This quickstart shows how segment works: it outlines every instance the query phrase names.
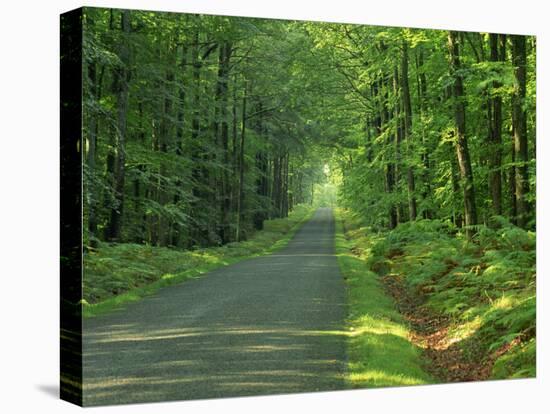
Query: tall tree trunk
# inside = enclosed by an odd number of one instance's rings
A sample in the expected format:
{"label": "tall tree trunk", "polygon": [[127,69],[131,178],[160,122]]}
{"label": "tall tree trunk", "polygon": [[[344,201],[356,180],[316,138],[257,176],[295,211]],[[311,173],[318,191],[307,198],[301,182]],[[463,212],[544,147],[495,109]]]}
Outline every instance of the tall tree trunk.
{"label": "tall tree trunk", "polygon": [[254,215],[254,225],[255,229],[260,230],[263,228],[263,221],[267,218],[266,211],[268,207],[265,202],[268,194],[267,191],[267,178],[268,170],[267,157],[264,151],[258,151],[256,155],[256,167],[258,171],[258,176],[256,180],[256,192],[259,197],[261,197],[261,208]]}
{"label": "tall tree trunk", "polygon": [[293,210],[295,201],[294,196],[296,192],[294,187],[295,183],[294,180],[294,176],[293,165],[290,160],[290,154],[288,157],[288,210],[287,214]]}
{"label": "tall tree trunk", "polygon": [[[429,200],[431,192],[430,171],[430,157],[431,149],[427,138],[424,124],[425,120],[425,116],[427,109],[427,83],[424,66],[424,52],[421,46],[416,56],[416,65],[418,92],[419,111],[421,127],[422,147],[422,159],[423,165],[422,182],[422,198],[425,203]],[[423,216],[425,219],[429,219],[433,218],[433,212],[431,207],[425,207],[423,211]]]}
{"label": "tall tree trunk", "polygon": [[514,68],[515,81],[514,92],[512,98],[512,119],[514,135],[514,142],[515,160],[517,164],[516,171],[516,188],[517,222],[520,227],[526,227],[530,214],[529,204],[527,200],[527,195],[529,190],[528,173],[528,144],[526,115],[524,107],[526,92],[526,40],[525,36],[517,35],[511,35],[512,47],[512,61]]}
{"label": "tall tree trunk", "polygon": [[403,134],[406,142],[407,164],[407,183],[408,191],[409,219],[412,221],[416,219],[417,213],[417,209],[415,193],[415,181],[413,168],[410,164],[412,156],[412,110],[409,85],[408,72],[408,43],[403,40],[402,47],[401,72],[401,92],[402,104],[404,112],[404,129]]}
{"label": "tall tree trunk", "polygon": [[297,190],[297,194],[295,200],[295,204],[300,204],[304,202],[303,187],[303,171],[300,169],[297,174],[298,174]]}
{"label": "tall tree trunk", "polygon": [[465,225],[467,226],[466,234],[471,237],[474,233],[472,226],[477,224],[477,216],[473,176],[466,134],[466,128],[464,92],[462,76],[460,72],[461,69],[458,33],[454,31],[450,31],[448,35],[448,44],[450,60],[450,71],[454,81],[452,89],[453,93],[454,109],[456,129],[456,150],[460,176],[463,186],[464,208]]}
{"label": "tall tree trunk", "polygon": [[221,184],[220,187],[221,197],[220,208],[221,214],[220,237],[223,244],[229,242],[230,238],[229,216],[230,200],[230,189],[228,168],[230,168],[229,159],[229,129],[227,108],[228,102],[228,79],[230,67],[230,60],[232,52],[231,42],[225,41],[220,45],[219,52],[218,77],[216,95],[217,106],[220,118],[219,139],[219,143],[222,153],[222,166],[220,177]]}
{"label": "tall tree trunk", "polygon": [[[268,176],[268,163],[267,156],[264,150],[262,149],[256,152],[256,167],[258,171],[258,176],[256,180],[256,193],[260,199],[260,208],[255,212],[253,220],[254,228],[258,230],[262,230],[264,220],[267,219],[267,212],[270,204],[266,203],[268,194],[268,186],[267,182]],[[266,141],[266,129],[263,122],[263,117],[258,117],[257,129],[261,139]],[[258,106],[258,112],[262,111],[261,101]]]}
{"label": "tall tree trunk", "polygon": [[233,213],[236,209],[238,194],[239,189],[237,180],[239,155],[238,152],[238,123],[237,108],[238,104],[237,91],[237,75],[234,75],[233,85],[232,108],[232,177],[233,177],[231,189],[230,209]]}
{"label": "tall tree trunk", "polygon": [[[458,204],[460,196],[459,169],[458,163],[456,157],[451,154],[451,178],[453,206],[452,213],[453,217],[453,221],[456,226],[460,228],[464,225],[463,215],[460,209],[456,211],[455,204]],[[450,150],[451,151],[454,149],[452,144],[449,144]]]}
{"label": "tall tree trunk", "polygon": [[[390,112],[387,107],[386,92],[384,92],[384,86],[383,75],[379,75],[381,76],[373,83],[372,94],[377,107],[376,116],[374,122],[378,137],[384,133],[390,118]],[[385,189],[389,196],[392,197],[395,190],[395,185],[396,169],[395,162],[392,162],[393,157],[391,155],[384,160],[385,185]],[[388,213],[389,215],[389,228],[392,229],[397,226],[397,210],[394,201],[391,199]],[[388,134],[387,145],[392,145],[392,135]]]}
{"label": "tall tree trunk", "polygon": [[[163,94],[163,98],[161,102],[161,116],[159,129],[160,147],[160,151],[164,154],[170,154],[173,150],[174,144],[172,132],[172,110],[173,108],[172,91],[175,75],[173,69],[176,63],[175,58],[176,52],[170,43],[167,52],[167,58],[170,62],[166,69],[165,78],[161,88]],[[165,246],[170,244],[172,239],[172,220],[161,215],[158,218],[158,226],[159,244]],[[159,198],[159,204],[165,206],[173,200],[174,194],[170,194],[170,187],[159,182],[158,194]],[[164,158],[161,158],[159,169],[159,178],[168,176],[168,167]]]}
{"label": "tall tree trunk", "polygon": [[244,167],[245,169],[244,161],[245,143],[246,121],[247,93],[248,95],[248,84],[245,79],[244,86],[244,93],[242,103],[241,135],[239,154],[239,186],[237,202],[236,233],[236,241],[240,241],[242,234],[242,229],[241,229],[244,216],[243,214],[244,206]]}
{"label": "tall tree trunk", "polygon": [[[86,130],[88,133],[86,151],[86,163],[89,175],[92,177],[96,174],[96,162],[97,140],[99,129],[98,111],[94,110],[87,111],[88,117],[88,126]],[[105,66],[103,66],[97,75],[97,64],[94,62],[88,62],[88,69],[89,95],[94,104],[98,105],[101,98],[101,89]],[[88,191],[90,194],[88,206],[88,229],[92,236],[97,236],[97,226],[98,222],[96,212],[96,197],[97,187],[90,180]],[[87,26],[92,28],[94,23],[91,16],[87,16],[88,21]],[[95,239],[90,239],[90,246],[96,247]]]}
{"label": "tall tree trunk", "polygon": [[[502,98],[499,96],[495,96],[490,100],[489,111],[492,115],[492,119],[490,119],[489,136],[489,148],[491,148],[489,170],[489,183],[494,215],[502,215],[502,178],[501,174],[502,160]],[[490,60],[493,62],[501,61],[501,57],[505,52],[499,50],[499,34],[489,34],[490,44]],[[493,88],[500,88],[500,82],[494,81]]]}
{"label": "tall tree trunk", "polygon": [[[537,143],[536,122],[536,109],[534,106],[533,109],[529,112],[529,116],[527,117],[528,127],[530,142],[527,143],[531,148],[530,152],[532,161],[537,159],[537,148],[536,141]],[[536,36],[531,36],[526,39],[527,43],[527,56],[532,56],[536,58]],[[506,43],[505,39],[505,35],[501,35],[504,37],[503,43]],[[530,208],[534,208],[534,205],[531,204]],[[531,119],[531,123],[529,123],[529,119]],[[534,188],[531,190],[535,190]],[[536,73],[535,76],[536,79]]]}
{"label": "tall tree trunk", "polygon": [[[402,149],[403,137],[403,133],[405,129],[405,125],[403,117],[403,102],[401,98],[401,94],[399,88],[399,67],[395,66],[393,70],[393,91],[395,103],[394,104],[393,111],[390,111],[390,117],[388,121],[391,121],[393,115],[395,126],[395,137],[394,141],[395,149],[395,170],[394,177],[396,186],[399,191],[401,181],[403,180],[403,153]],[[403,223],[406,221],[405,216],[405,208],[402,202],[400,201],[396,203],[397,223]],[[390,96],[390,84],[388,81],[388,100]]]}
{"label": "tall tree trunk", "polygon": [[[179,66],[180,72],[179,90],[177,102],[176,130],[175,151],[176,155],[181,156],[184,154],[184,137],[185,121],[186,99],[186,78],[185,76],[187,64],[187,45],[183,44],[181,52],[181,58]],[[177,222],[172,225],[172,233],[170,242],[173,246],[180,247],[182,243],[183,227]],[[179,175],[176,180],[175,187],[176,187],[173,199],[174,206],[178,206],[180,202],[180,196],[179,191],[181,191],[184,183]]]}
{"label": "tall tree trunk", "polygon": [[[148,197],[141,198],[142,189],[141,182],[146,172],[147,164],[139,164],[137,167],[139,174],[134,179],[134,213],[136,216],[139,223],[136,227],[136,230],[134,240],[137,243],[143,243],[145,239],[146,229],[146,223],[147,217],[145,213],[141,213],[145,211],[142,200]],[[145,147],[145,133],[143,125],[143,120],[144,116],[143,109],[143,102],[140,98],[138,101],[138,142]]]}
{"label": "tall tree trunk", "polygon": [[365,137],[366,139],[365,144],[365,148],[367,161],[369,164],[372,163],[373,159],[373,146],[371,129],[373,126],[373,124],[370,117],[367,114],[365,121]]}
{"label": "tall tree trunk", "polygon": [[510,151],[511,155],[511,166],[509,171],[508,180],[509,185],[510,205],[509,216],[512,223],[516,225],[518,224],[517,219],[517,209],[516,186],[516,168],[515,164],[516,158],[515,149],[514,134],[512,134],[511,147]]}
{"label": "tall tree trunk", "polygon": [[[190,152],[193,166],[191,171],[192,181],[192,190],[193,200],[191,203],[190,215],[194,218],[200,217],[200,203],[203,202],[204,195],[202,189],[202,180],[203,182],[201,149],[199,135],[200,135],[201,113],[200,109],[201,101],[201,73],[202,63],[200,59],[200,53],[199,44],[200,38],[198,30],[194,34],[193,44],[191,52],[192,66],[192,76],[193,82],[191,134],[190,147]],[[192,230],[188,248],[195,244],[201,245],[206,237],[203,226],[195,225]]]}
{"label": "tall tree trunk", "polygon": [[121,236],[121,232],[124,202],[125,166],[125,146],[127,127],[128,97],[128,93],[130,54],[129,40],[130,26],[130,10],[123,10],[121,13],[121,23],[122,37],[119,48],[118,55],[120,60],[120,64],[115,70],[114,74],[117,104],[116,154],[114,160],[114,189],[115,205],[110,208],[110,219],[106,229],[106,239],[111,240],[119,240]]}
{"label": "tall tree trunk", "polygon": [[273,160],[273,180],[272,201],[273,209],[274,213],[277,218],[281,217],[280,211],[281,201],[281,171],[282,167],[281,156],[277,153]]}
{"label": "tall tree trunk", "polygon": [[[393,85],[391,85],[389,77],[388,77],[386,98],[389,106],[390,92],[392,86],[393,86],[394,102],[393,109],[388,108],[388,116],[387,123],[389,128],[393,117],[395,123],[393,139],[395,155],[394,180],[394,185],[400,188],[400,183],[403,177],[403,165],[402,144],[404,136],[404,119],[402,115],[404,113],[403,108],[403,100],[401,99],[399,69],[396,65],[393,72]],[[396,202],[396,223],[406,222],[403,202]],[[392,139],[392,135],[389,135],[389,139]]]}
{"label": "tall tree trunk", "polygon": [[283,156],[283,162],[282,160],[283,165],[282,172],[282,190],[281,211],[281,217],[288,217],[289,205],[289,155],[287,151]]}
{"label": "tall tree trunk", "polygon": [[183,153],[185,123],[186,97],[186,90],[187,86],[185,82],[186,80],[185,75],[187,64],[187,46],[183,44],[181,54],[180,69],[181,72],[180,77],[178,99],[177,121],[176,128],[176,146],[175,150],[177,155],[182,155]]}

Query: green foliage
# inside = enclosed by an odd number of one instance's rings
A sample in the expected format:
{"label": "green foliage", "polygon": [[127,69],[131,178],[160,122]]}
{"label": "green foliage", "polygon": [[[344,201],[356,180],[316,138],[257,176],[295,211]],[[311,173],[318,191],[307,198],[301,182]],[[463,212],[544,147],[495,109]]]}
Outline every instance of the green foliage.
{"label": "green foliage", "polygon": [[423,297],[426,304],[440,314],[450,317],[453,322],[453,331],[457,341],[476,340],[478,344],[476,352],[486,357],[493,352],[520,341],[519,345],[497,359],[494,374],[495,378],[525,376],[533,372],[534,343],[529,342],[535,334],[535,234],[512,225],[501,217],[494,217],[493,222],[501,227],[494,229],[481,226],[473,243],[462,237],[450,223],[437,220],[423,220],[401,224],[394,230],[379,238],[370,249],[372,253],[368,264],[373,269],[385,268],[386,272],[402,276],[410,290]]}

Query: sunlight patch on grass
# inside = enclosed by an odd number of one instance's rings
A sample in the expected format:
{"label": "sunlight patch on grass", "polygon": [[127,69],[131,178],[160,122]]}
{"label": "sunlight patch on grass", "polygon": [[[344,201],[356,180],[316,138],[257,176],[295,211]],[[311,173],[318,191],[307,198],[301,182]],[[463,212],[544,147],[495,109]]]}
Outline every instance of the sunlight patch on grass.
{"label": "sunlight patch on grass", "polygon": [[448,335],[448,339],[445,348],[446,348],[455,343],[462,341],[471,337],[476,334],[476,333],[483,324],[483,319],[479,316],[477,316],[472,319],[466,321],[466,322],[454,325],[449,330]]}
{"label": "sunlight patch on grass", "polygon": [[433,383],[433,379],[421,368],[421,351],[409,341],[409,331],[406,323],[396,309],[393,300],[385,294],[376,274],[369,269],[368,262],[372,242],[363,236],[360,241],[353,239],[357,232],[347,233],[351,240],[346,240],[341,219],[342,212],[337,209],[336,238],[336,252],[341,271],[347,283],[348,309],[348,368],[347,381],[354,388],[415,385]]}
{"label": "sunlight patch on grass", "polygon": [[492,307],[495,309],[503,309],[503,310],[512,308],[512,307],[517,305],[519,301],[517,297],[513,297],[509,295],[503,295],[503,296],[492,303]]}
{"label": "sunlight patch on grass", "polygon": [[372,384],[369,386],[376,387],[399,386],[418,385],[426,384],[426,382],[414,377],[412,377],[400,374],[389,374],[388,372],[376,370],[362,369],[360,373],[352,374],[350,376],[351,381],[355,383],[366,384]]}
{"label": "sunlight patch on grass", "polygon": [[351,329],[350,336],[369,335],[394,335],[401,338],[408,339],[408,330],[403,326],[394,322],[387,321],[376,318],[370,315],[363,315],[363,316],[356,318],[357,328],[352,327]]}

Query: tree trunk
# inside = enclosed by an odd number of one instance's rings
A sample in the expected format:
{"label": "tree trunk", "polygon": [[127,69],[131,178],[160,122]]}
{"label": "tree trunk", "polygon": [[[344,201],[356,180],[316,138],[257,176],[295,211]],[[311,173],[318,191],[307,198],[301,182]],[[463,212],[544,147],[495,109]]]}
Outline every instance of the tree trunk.
{"label": "tree trunk", "polygon": [[180,64],[181,76],[181,80],[179,85],[178,104],[177,118],[176,131],[176,146],[175,150],[177,155],[182,155],[183,153],[184,136],[185,108],[186,93],[185,74],[187,63],[187,46],[183,44],[182,50],[182,54]]}
{"label": "tree trunk", "polygon": [[[489,111],[492,116],[490,120],[489,135],[490,140],[489,145],[490,150],[489,179],[490,192],[492,201],[494,214],[498,215],[502,215],[502,180],[501,176],[502,158],[502,99],[499,95],[490,99],[489,107]],[[504,50],[499,51],[499,34],[489,34],[490,44],[490,58],[492,62],[496,62],[501,61],[501,56],[505,53]],[[501,86],[500,82],[494,81],[493,86],[495,89]]]}
{"label": "tree trunk", "polygon": [[[136,166],[140,173],[134,178],[134,213],[139,223],[136,227],[136,230],[134,239],[136,243],[142,243],[145,241],[146,227],[146,221],[147,219],[146,214],[141,214],[144,209],[142,200],[148,197],[141,197],[142,189],[141,183],[142,177],[146,174],[147,166],[146,164],[140,164]],[[144,113],[143,110],[143,100],[138,100],[138,142],[143,145],[145,145],[145,134],[143,124]]]}
{"label": "tree trunk", "polygon": [[282,164],[283,164],[282,173],[282,190],[281,211],[281,217],[287,217],[289,209],[289,176],[289,156],[288,152],[283,155]]}
{"label": "tree trunk", "polygon": [[467,235],[470,237],[475,233],[471,227],[477,224],[477,215],[475,199],[474,183],[466,132],[465,107],[463,81],[460,71],[461,67],[459,50],[458,33],[450,30],[448,37],[448,44],[450,60],[450,67],[451,75],[454,79],[453,89],[452,87],[456,130],[456,150],[460,176],[463,185],[464,211],[466,230]]}
{"label": "tree trunk", "polygon": [[527,197],[529,189],[528,174],[528,146],[526,114],[523,106],[525,101],[526,91],[526,40],[525,36],[517,35],[511,35],[512,47],[512,61],[514,68],[515,81],[514,92],[512,98],[512,119],[514,135],[514,146],[516,166],[516,188],[517,222],[519,226],[525,228],[530,217],[530,211]]}
{"label": "tree trunk", "polygon": [[[97,110],[87,111],[89,116],[88,119],[88,126],[87,130],[88,134],[87,140],[88,144],[86,150],[86,163],[89,174],[92,178],[96,173],[96,163],[97,141],[99,130],[99,123]],[[88,71],[89,93],[91,99],[97,106],[101,98],[101,88],[105,66],[102,66],[98,76],[97,71],[97,64],[91,61],[88,65]],[[97,223],[96,209],[97,205],[96,196],[96,188],[91,181],[88,190],[90,194],[90,201],[88,204],[88,230],[93,236],[97,236]],[[88,17],[88,27],[93,26],[93,21],[91,17]],[[90,239],[90,245],[96,248],[96,242]]]}
{"label": "tree trunk", "polygon": [[[203,177],[201,164],[202,164],[200,143],[199,137],[200,133],[201,115],[200,109],[201,101],[201,71],[202,63],[200,59],[199,46],[200,37],[198,31],[195,31],[191,56],[192,60],[192,76],[193,82],[192,109],[190,152],[192,161],[192,189],[193,201],[191,202],[190,215],[194,218],[200,217],[200,203],[204,201],[204,195],[202,189],[202,183]],[[192,230],[188,248],[195,244],[201,245],[206,236],[202,225],[194,225]]]}
{"label": "tree trunk", "polygon": [[[186,99],[186,80],[185,75],[187,63],[187,45],[183,44],[181,53],[180,70],[181,71],[179,85],[178,84],[179,90],[177,103],[176,132],[175,151],[176,155],[181,156],[184,154],[184,138]],[[173,246],[180,247],[182,243],[183,229],[181,225],[177,222],[172,225],[171,243]],[[179,176],[176,181],[176,189],[173,200],[174,205],[177,206],[180,201],[180,196],[179,194],[180,188],[184,185],[182,180]]]}
{"label": "tree trunk", "polygon": [[219,56],[218,74],[217,93],[217,103],[219,110],[219,115],[221,120],[220,124],[219,137],[222,154],[222,170],[220,176],[221,184],[220,188],[221,194],[220,206],[221,214],[220,237],[223,245],[230,241],[229,213],[230,205],[230,189],[228,169],[230,167],[229,160],[229,131],[227,107],[228,103],[228,79],[230,67],[230,60],[232,52],[231,42],[225,41],[220,45]]}
{"label": "tree trunk", "polygon": [[263,221],[267,218],[265,200],[268,194],[267,191],[267,173],[268,175],[267,166],[267,157],[264,151],[258,151],[256,155],[256,167],[258,170],[259,174],[256,180],[256,192],[259,197],[261,197],[261,209],[254,214],[254,225],[255,229],[260,230],[263,228]]}
{"label": "tree trunk", "polygon": [[[401,95],[404,114],[404,129],[403,133],[406,144],[406,151],[409,164],[412,157],[412,109],[410,95],[408,73],[408,45],[406,41],[403,41],[402,48],[401,71]],[[409,219],[412,221],[416,219],[417,214],[417,210],[415,194],[415,181],[413,167],[408,164],[407,169],[408,205],[409,203]]]}
{"label": "tree trunk", "polygon": [[[160,152],[167,154],[172,153],[174,145],[172,131],[172,117],[173,103],[171,90],[173,85],[175,76],[173,69],[175,65],[175,50],[170,44],[167,51],[167,58],[171,61],[166,70],[164,82],[161,87],[163,97],[161,102],[161,113],[159,137],[160,139]],[[166,246],[170,244],[172,240],[172,220],[161,215],[158,218],[158,241],[160,245]],[[159,182],[158,195],[159,204],[165,206],[173,200],[174,195],[169,193],[171,189]],[[164,158],[161,158],[159,173],[159,178],[168,176],[168,167]]]}
{"label": "tree trunk", "polygon": [[517,210],[516,187],[516,168],[515,164],[516,158],[515,150],[514,133],[511,142],[511,166],[509,172],[508,180],[509,184],[510,204],[510,208],[509,212],[510,220],[513,224],[517,225]]}
{"label": "tree trunk", "polygon": [[[256,180],[256,192],[260,199],[260,208],[255,212],[253,222],[255,229],[260,230],[263,228],[263,223],[267,216],[266,212],[269,208],[269,206],[266,202],[268,194],[268,186],[267,182],[268,172],[268,163],[267,156],[264,150],[259,150],[256,154],[256,167],[258,171],[258,176]],[[263,123],[263,117],[258,117],[258,132],[262,140],[266,140],[266,132]],[[258,111],[262,110],[261,102],[258,107]]]}
{"label": "tree trunk", "polygon": [[239,187],[237,200],[236,235],[236,240],[237,242],[241,240],[242,229],[241,228],[243,219],[244,195],[244,161],[245,143],[246,121],[247,92],[248,85],[245,79],[244,88],[244,93],[242,103],[241,137],[239,153]]}
{"label": "tree trunk", "polygon": [[273,160],[274,164],[273,173],[273,192],[272,196],[273,202],[273,208],[275,215],[275,217],[280,218],[281,216],[282,192],[282,184],[281,180],[282,176],[282,157],[278,153]]}
{"label": "tree trunk", "polygon": [[129,41],[130,25],[130,10],[124,10],[121,14],[121,21],[122,39],[120,43],[118,55],[121,64],[115,68],[114,79],[114,83],[116,92],[117,108],[116,153],[114,159],[114,167],[113,172],[115,205],[110,208],[110,219],[106,229],[106,239],[111,241],[120,240],[121,232],[124,201],[125,167],[125,147],[127,123],[128,101],[128,93],[130,53]]}
{"label": "tree trunk", "polygon": [[[393,92],[395,99],[394,107],[388,110],[387,127],[388,129],[393,117],[395,125],[393,139],[395,155],[394,178],[394,186],[400,187],[399,183],[401,182],[403,175],[402,143],[404,136],[404,120],[402,116],[403,112],[403,103],[400,92],[400,84],[399,69],[396,65],[393,72]],[[399,202],[395,204],[396,224],[406,221],[405,216],[403,203]],[[389,108],[390,90],[391,86],[389,77],[388,76],[386,100]],[[392,135],[390,135],[388,139],[392,140]],[[394,192],[395,188],[391,191]]]}
{"label": "tree trunk", "polygon": [[238,150],[238,124],[237,107],[238,103],[237,92],[237,77],[235,74],[233,82],[232,111],[232,183],[231,187],[230,210],[231,212],[235,212],[237,203],[238,193],[239,189],[237,180],[239,155]]}
{"label": "tree trunk", "polygon": [[[378,136],[382,135],[390,118],[390,112],[387,107],[387,103],[383,91],[384,85],[383,78],[379,77],[373,84],[371,93],[376,104],[377,109],[374,121],[376,132]],[[385,190],[389,197],[392,197],[394,191],[396,171],[395,165],[390,154],[384,161]],[[391,200],[388,213],[389,222],[389,228],[392,229],[397,226],[397,211],[393,200]],[[388,145],[392,145],[392,135],[390,134],[386,142]]]}
{"label": "tree trunk", "polygon": [[[422,159],[423,165],[422,182],[422,199],[426,202],[430,197],[431,192],[430,171],[430,156],[431,150],[428,139],[426,137],[425,127],[424,125],[425,119],[424,117],[427,110],[427,82],[424,70],[424,53],[421,46],[416,57],[416,66],[418,90],[419,111],[421,127],[422,141]],[[433,212],[431,208],[425,207],[423,212],[423,216],[425,219],[429,219],[433,218]]]}

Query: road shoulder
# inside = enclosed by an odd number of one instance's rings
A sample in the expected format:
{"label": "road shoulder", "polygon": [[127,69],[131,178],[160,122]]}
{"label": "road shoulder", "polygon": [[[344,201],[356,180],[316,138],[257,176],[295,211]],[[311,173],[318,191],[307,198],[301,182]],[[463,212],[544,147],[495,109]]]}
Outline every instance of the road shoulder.
{"label": "road shoulder", "polygon": [[384,291],[377,275],[369,269],[366,261],[353,253],[354,240],[348,240],[344,232],[342,212],[335,208],[336,227],[335,246],[339,265],[345,281],[348,306],[347,325],[346,330],[347,334],[348,358],[347,380],[352,388],[365,388],[429,384],[435,382],[422,368],[421,350],[410,341],[410,333],[406,322],[397,310],[393,301]]}

